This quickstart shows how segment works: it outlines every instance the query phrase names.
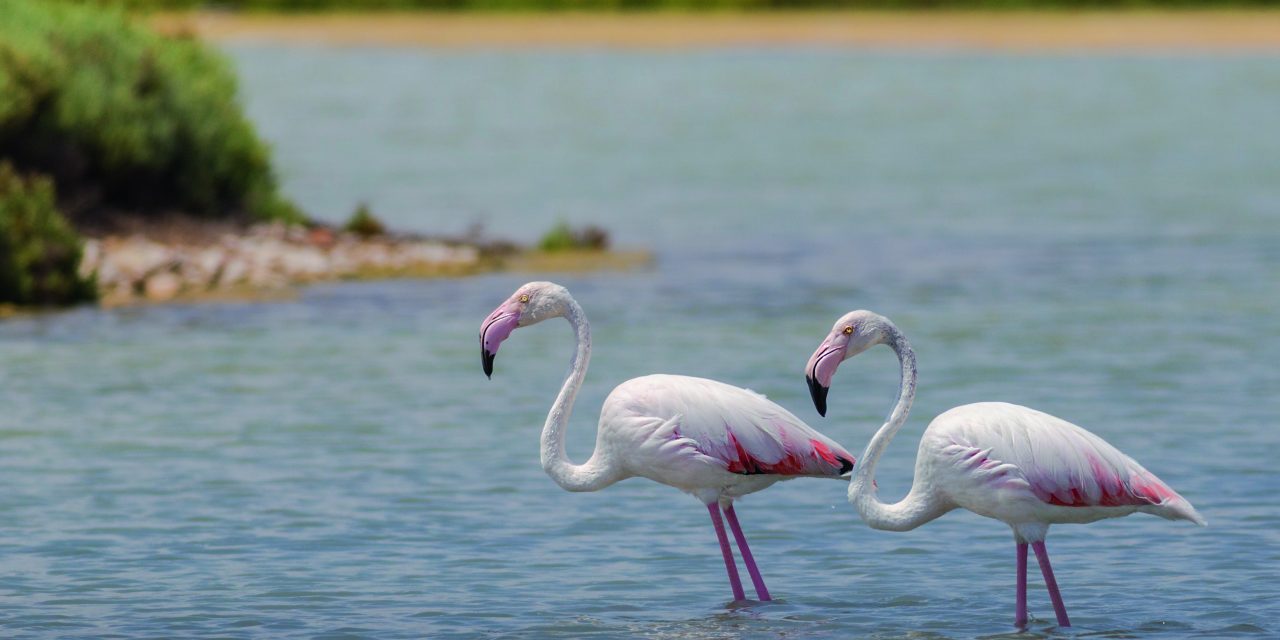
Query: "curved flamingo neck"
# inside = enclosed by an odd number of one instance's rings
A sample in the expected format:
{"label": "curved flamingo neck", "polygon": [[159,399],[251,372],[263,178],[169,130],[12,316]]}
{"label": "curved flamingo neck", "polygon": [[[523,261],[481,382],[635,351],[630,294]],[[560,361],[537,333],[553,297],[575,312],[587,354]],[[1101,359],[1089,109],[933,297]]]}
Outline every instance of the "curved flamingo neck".
{"label": "curved flamingo neck", "polygon": [[873,528],[900,531],[913,529],[941,515],[948,510],[940,505],[917,472],[912,488],[906,497],[898,503],[888,504],[878,499],[874,476],[876,467],[880,458],[898,431],[905,423],[914,399],[917,380],[916,357],[907,339],[896,326],[886,321],[886,344],[895,351],[901,366],[901,385],[897,400],[887,420],[870,441],[864,453],[859,467],[852,480],[848,494],[849,500],[864,521]]}
{"label": "curved flamingo neck", "polygon": [[591,348],[590,328],[584,312],[575,300],[568,298],[564,316],[575,331],[576,343],[574,355],[570,362],[570,369],[561,389],[548,414],[541,436],[541,462],[544,470],[555,482],[568,491],[595,491],[619,480],[603,459],[599,442],[586,464],[576,465],[567,457],[564,438],[566,427],[571,415],[576,395],[585,377],[590,358]]}

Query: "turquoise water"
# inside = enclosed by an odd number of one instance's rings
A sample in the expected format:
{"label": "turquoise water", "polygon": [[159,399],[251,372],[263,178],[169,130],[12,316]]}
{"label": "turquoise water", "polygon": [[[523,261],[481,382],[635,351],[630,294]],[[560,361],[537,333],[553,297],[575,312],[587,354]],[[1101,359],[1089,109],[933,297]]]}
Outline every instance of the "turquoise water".
{"label": "turquoise water", "polygon": [[[800,368],[838,315],[869,307],[894,318],[916,345],[922,378],[913,417],[879,466],[884,497],[906,493],[917,440],[930,417],[966,401],[1007,400],[1043,409],[1087,427],[1136,458],[1191,500],[1211,524],[1206,530],[1145,516],[1054,529],[1048,542],[1075,629],[1057,629],[1039,577],[1031,578],[1029,637],[1273,637],[1280,634],[1280,483],[1275,470],[1280,410],[1280,138],[1272,129],[1280,99],[1278,57],[920,54],[777,49],[671,53],[338,50],[240,45],[232,48],[251,115],[274,144],[287,191],[319,216],[339,221],[362,199],[396,226],[457,234],[481,222],[487,233],[528,241],[560,219],[606,225],[620,244],[654,249],[656,266],[636,273],[555,276],[582,302],[595,328],[595,354],[568,438],[572,458],[588,457],[597,409],[613,385],[634,376],[661,371],[713,377],[762,391],[858,453],[895,397],[897,364],[884,348],[845,365],[832,390],[829,419],[811,410]],[[794,480],[742,500],[738,511],[776,602],[732,604],[713,534],[701,505],[670,488],[634,479],[594,494],[563,493],[538,467],[538,432],[571,352],[571,332],[560,322],[518,331],[503,347],[492,382],[481,374],[475,334],[481,319],[519,284],[548,274],[503,274],[459,280],[335,284],[306,288],[296,301],[76,311],[0,321],[0,558],[0,629],[6,637],[364,637],[963,638],[1013,636],[1014,547],[1005,525],[958,511],[908,534],[872,531],[859,523],[837,482]]]}

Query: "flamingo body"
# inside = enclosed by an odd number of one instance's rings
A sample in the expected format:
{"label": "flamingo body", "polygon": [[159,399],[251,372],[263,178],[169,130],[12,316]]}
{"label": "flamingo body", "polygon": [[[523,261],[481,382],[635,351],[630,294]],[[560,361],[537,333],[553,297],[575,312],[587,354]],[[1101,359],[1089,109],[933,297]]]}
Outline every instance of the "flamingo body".
{"label": "flamingo body", "polygon": [[599,425],[598,443],[617,457],[611,462],[633,476],[641,476],[703,498],[736,498],[765,488],[776,482],[797,477],[838,477],[852,470],[855,456],[761,394],[709,379],[685,376],[656,374],[628,380],[616,387],[603,404]]}
{"label": "flamingo body", "polygon": [[958,406],[938,416],[925,431],[917,458],[917,476],[950,504],[1015,526],[1029,524],[1084,523],[1143,512],[1173,520],[1184,519],[1203,524],[1203,520],[1182,497],[1137,462],[1091,432],[1060,418],[1019,405],[995,401]]}

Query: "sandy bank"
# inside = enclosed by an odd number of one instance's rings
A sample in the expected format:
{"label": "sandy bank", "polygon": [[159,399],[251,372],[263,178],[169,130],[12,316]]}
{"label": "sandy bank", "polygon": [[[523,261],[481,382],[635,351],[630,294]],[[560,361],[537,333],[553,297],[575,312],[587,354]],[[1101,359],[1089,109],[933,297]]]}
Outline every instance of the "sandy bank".
{"label": "sandy bank", "polygon": [[1119,50],[1280,51],[1280,11],[1240,11],[1130,12],[870,12],[751,14],[691,14],[669,13],[628,15],[606,14],[389,14],[247,15],[206,12],[154,15],[154,24],[169,32],[192,31],[208,39],[225,42],[248,41],[328,44],[332,45],[452,47],[565,47],[682,48],[751,46],[812,46],[886,48],[945,48],[1024,51],[1059,50]]}

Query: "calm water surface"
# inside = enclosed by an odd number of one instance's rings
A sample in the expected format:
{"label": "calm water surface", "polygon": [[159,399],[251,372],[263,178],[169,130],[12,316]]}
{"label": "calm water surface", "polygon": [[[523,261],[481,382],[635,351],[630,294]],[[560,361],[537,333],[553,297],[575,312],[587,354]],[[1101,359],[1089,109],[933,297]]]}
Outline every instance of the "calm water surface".
{"label": "calm water surface", "polygon": [[[1076,629],[1058,630],[1039,578],[1031,579],[1029,637],[1274,637],[1280,634],[1280,483],[1274,462],[1280,438],[1280,140],[1274,126],[1280,95],[1278,57],[914,54],[789,50],[666,53],[342,50],[235,45],[250,113],[274,144],[287,191],[317,216],[339,221],[362,199],[397,226],[457,234],[480,222],[488,232],[528,242],[558,219],[606,225],[620,244],[653,248],[656,267],[628,274],[560,275],[592,318],[596,351],[568,438],[572,458],[589,455],[598,405],[619,381],[655,371],[711,376],[762,391],[859,452],[895,397],[896,362],[883,348],[843,367],[826,420],[811,410],[800,368],[837,316],[856,307],[887,313],[909,334],[920,355],[921,388],[912,418],[879,467],[882,496],[905,494],[917,441],[929,417],[965,401],[1004,400],[1035,406],[1086,426],[1139,460],[1194,502],[1211,523],[1207,530],[1145,516],[1054,529],[1049,542]],[[965,638],[1013,635],[1014,548],[1005,525],[958,511],[911,533],[874,532],[859,523],[837,482],[795,480],[742,500],[740,515],[777,602],[733,604],[705,511],[691,498],[655,483],[631,479],[596,495],[563,493],[538,467],[538,433],[571,351],[571,332],[559,321],[518,332],[504,347],[492,382],[480,373],[475,332],[482,317],[522,282],[547,274],[506,274],[459,280],[326,285],[306,289],[295,302],[76,311],[0,321],[0,558],[0,629],[6,637],[318,637],[571,636],[682,638]]]}

